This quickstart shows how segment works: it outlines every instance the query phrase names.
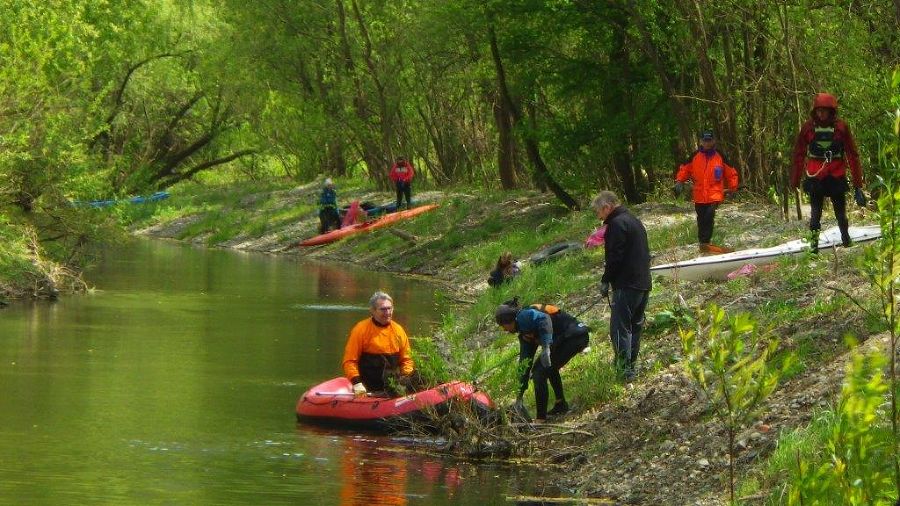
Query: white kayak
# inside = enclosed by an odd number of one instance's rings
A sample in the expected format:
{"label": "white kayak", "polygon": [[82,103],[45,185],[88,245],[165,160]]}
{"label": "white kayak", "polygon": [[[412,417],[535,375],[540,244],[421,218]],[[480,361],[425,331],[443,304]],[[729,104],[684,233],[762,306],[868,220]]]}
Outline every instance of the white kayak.
{"label": "white kayak", "polygon": [[[692,281],[704,279],[722,279],[729,273],[745,265],[751,264],[760,265],[774,262],[781,256],[798,254],[809,249],[809,245],[806,239],[799,239],[769,248],[758,248],[742,250],[723,254],[700,257],[688,260],[660,265],[651,267],[651,273]],[[881,231],[879,225],[859,227],[849,227],[849,233],[854,243],[861,243],[871,241],[881,237]],[[820,233],[819,244],[820,251],[841,244],[840,231],[836,226]]]}

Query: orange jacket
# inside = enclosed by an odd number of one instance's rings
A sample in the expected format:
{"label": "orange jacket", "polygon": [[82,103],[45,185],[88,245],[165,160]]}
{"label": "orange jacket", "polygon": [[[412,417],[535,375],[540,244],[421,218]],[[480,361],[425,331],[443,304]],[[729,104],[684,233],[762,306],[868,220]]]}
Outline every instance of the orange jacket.
{"label": "orange jacket", "polygon": [[357,323],[352,329],[345,348],[342,366],[346,377],[352,380],[360,376],[359,365],[360,358],[364,353],[375,355],[397,355],[399,366],[402,374],[407,375],[412,373],[414,369],[414,364],[410,354],[409,339],[403,328],[397,323],[392,320],[386,327],[377,326],[370,317]]}
{"label": "orange jacket", "polygon": [[718,203],[724,201],[724,192],[726,188],[731,191],[736,190],[738,185],[738,172],[727,163],[723,155],[717,150],[713,150],[712,155],[708,156],[702,150],[698,150],[691,158],[679,167],[675,180],[682,183],[690,180],[694,181],[693,192],[693,202],[700,204]]}

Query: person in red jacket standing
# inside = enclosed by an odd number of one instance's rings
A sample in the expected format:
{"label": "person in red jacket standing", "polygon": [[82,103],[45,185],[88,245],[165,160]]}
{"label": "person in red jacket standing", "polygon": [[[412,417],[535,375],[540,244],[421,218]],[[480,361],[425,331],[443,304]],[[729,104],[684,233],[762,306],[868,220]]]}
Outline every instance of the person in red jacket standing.
{"label": "person in red jacket standing", "polygon": [[802,126],[795,143],[790,184],[792,189],[797,189],[802,174],[804,192],[808,194],[811,208],[809,226],[812,233],[811,250],[818,253],[818,236],[825,197],[830,197],[844,247],[850,246],[849,226],[846,210],[846,193],[848,189],[846,169],[849,163],[854,187],[854,199],[859,206],[866,206],[866,198],[862,191],[863,179],[858,153],[854,140],[846,123],[837,118],[837,99],[828,93],[818,93],[814,99],[810,119]]}
{"label": "person in red jacket standing", "polygon": [[400,157],[392,166],[389,175],[390,179],[395,183],[397,199],[397,210],[400,209],[404,194],[407,202],[407,208],[411,208],[411,182],[414,176],[414,170],[412,165],[404,157]]}
{"label": "person in red jacket standing", "polygon": [[693,197],[697,219],[699,247],[701,252],[720,253],[731,251],[730,249],[711,244],[716,210],[724,200],[726,193],[736,191],[738,184],[738,173],[727,161],[724,155],[716,149],[715,138],[712,131],[703,131],[700,137],[700,147],[684,164],[680,165],[676,175],[675,191],[677,195],[682,192],[684,183],[689,180],[693,181]]}

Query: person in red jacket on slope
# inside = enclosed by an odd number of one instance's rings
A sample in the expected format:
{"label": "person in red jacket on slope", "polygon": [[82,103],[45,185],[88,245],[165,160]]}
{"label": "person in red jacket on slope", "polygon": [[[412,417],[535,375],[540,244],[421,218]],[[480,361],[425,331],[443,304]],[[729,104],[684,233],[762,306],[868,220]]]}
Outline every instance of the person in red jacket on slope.
{"label": "person in red jacket on slope", "polygon": [[732,250],[711,244],[716,210],[724,200],[727,193],[736,191],[738,186],[738,173],[728,162],[724,154],[717,150],[713,131],[703,131],[700,136],[700,147],[688,160],[679,167],[676,175],[675,192],[681,194],[685,181],[692,180],[694,184],[692,195],[695,206],[700,251],[706,253],[723,253]]}
{"label": "person in red jacket on slope", "polygon": [[812,233],[811,250],[818,253],[818,236],[825,197],[830,197],[844,247],[850,246],[849,224],[846,212],[846,193],[849,189],[845,170],[849,164],[854,187],[854,199],[859,206],[866,206],[866,198],[862,190],[863,181],[857,148],[848,126],[845,122],[837,118],[838,105],[835,96],[825,93],[819,93],[814,97],[810,119],[802,126],[795,143],[790,184],[792,189],[797,188],[803,175],[802,188],[809,197],[811,206],[809,226]]}
{"label": "person in red jacket on slope", "polygon": [[399,157],[390,169],[389,178],[395,183],[396,189],[396,196],[397,210],[399,210],[404,196],[405,195],[408,210],[411,206],[411,183],[415,172],[413,166],[403,157]]}

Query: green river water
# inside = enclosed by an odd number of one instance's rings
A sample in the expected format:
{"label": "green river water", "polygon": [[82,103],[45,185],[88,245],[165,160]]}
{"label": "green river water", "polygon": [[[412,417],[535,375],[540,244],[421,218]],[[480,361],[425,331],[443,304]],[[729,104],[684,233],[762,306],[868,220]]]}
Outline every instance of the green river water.
{"label": "green river water", "polygon": [[204,249],[158,241],[140,240],[108,250],[86,277],[96,292],[66,297],[55,303],[18,303],[0,311],[0,504],[293,504],[360,505],[400,504],[457,505],[510,504],[505,497],[539,492],[538,471],[494,464],[462,462],[423,454],[421,445],[381,435],[317,428],[295,423],[296,398],[309,386],[339,375],[341,354],[350,326],[366,316],[366,300],[378,288],[395,296],[396,318],[411,335],[425,335],[439,317],[432,285],[392,275],[282,257]]}

